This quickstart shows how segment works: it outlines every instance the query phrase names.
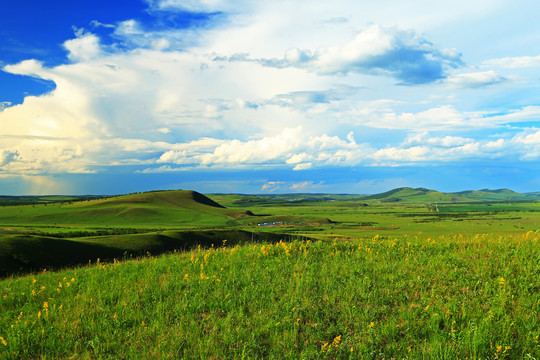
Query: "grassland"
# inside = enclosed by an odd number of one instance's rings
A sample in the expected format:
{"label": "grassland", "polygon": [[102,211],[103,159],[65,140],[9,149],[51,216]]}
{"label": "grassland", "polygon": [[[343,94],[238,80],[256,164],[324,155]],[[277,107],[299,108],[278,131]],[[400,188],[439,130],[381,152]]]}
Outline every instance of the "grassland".
{"label": "grassland", "polygon": [[1,324],[0,357],[5,358],[272,358],[278,359],[321,358],[428,358],[453,359],[538,358],[540,354],[540,285],[540,256],[537,232],[522,235],[496,236],[406,237],[399,239],[375,238],[341,242],[300,242],[250,245],[193,250],[187,253],[102,264],[56,273],[46,273],[6,280],[0,283]]}
{"label": "grassland", "polygon": [[[435,211],[433,197],[441,197],[429,191],[407,189],[372,198],[344,195],[255,196],[214,194],[210,200],[195,192],[156,192],[80,202],[0,207],[0,246],[0,265],[11,259],[30,266],[25,270],[48,269],[24,275],[8,277],[0,281],[0,359],[37,358],[49,359],[68,358],[146,358],[402,359],[540,359],[540,287],[539,204],[532,201],[482,201],[478,198],[438,203]],[[278,226],[258,226],[265,221],[276,221]],[[98,231],[110,232],[100,236],[87,236]],[[411,193],[416,191],[419,201],[413,202]],[[58,272],[50,269],[76,265]],[[154,256],[140,256],[148,251]]]}

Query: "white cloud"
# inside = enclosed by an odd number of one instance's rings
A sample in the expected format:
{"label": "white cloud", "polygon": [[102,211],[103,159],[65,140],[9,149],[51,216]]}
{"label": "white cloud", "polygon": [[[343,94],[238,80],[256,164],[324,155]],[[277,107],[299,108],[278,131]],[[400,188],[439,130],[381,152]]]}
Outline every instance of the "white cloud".
{"label": "white cloud", "polygon": [[287,164],[298,164],[303,162],[312,158],[312,156],[305,153],[298,153],[300,154],[295,154],[293,155],[289,158],[286,161]]}
{"label": "white cloud", "polygon": [[501,83],[508,80],[491,70],[490,71],[469,73],[453,75],[446,79],[445,83],[451,87],[460,88],[478,88]]}
{"label": "white cloud", "polygon": [[191,169],[184,167],[176,167],[174,168],[168,165],[164,165],[156,168],[147,168],[143,170],[137,170],[136,173],[142,173],[146,174],[153,173],[160,173],[181,172],[188,171]]}
{"label": "white cloud", "polygon": [[536,56],[509,57],[493,59],[487,61],[482,65],[489,67],[497,67],[514,69],[519,68],[525,68],[540,67],[540,55]]}
{"label": "white cloud", "polygon": [[210,154],[206,154],[201,157],[201,162],[203,165],[216,164],[228,164],[226,163],[238,164],[259,163],[259,164],[281,160],[301,145],[302,137],[301,133],[302,128],[285,128],[282,133],[276,136],[263,138],[259,140],[251,140],[244,142],[237,140],[230,141],[219,146]]}
{"label": "white cloud", "polygon": [[300,170],[304,170],[309,169],[314,165],[310,162],[308,163],[301,163],[296,165],[296,166],[292,169],[296,171]]}
{"label": "white cloud", "polygon": [[375,107],[370,109],[361,108],[352,110],[352,114],[357,113],[365,115],[360,119],[364,125],[376,128],[389,129],[397,129],[412,130],[416,129],[423,130],[436,130],[460,128],[474,126],[474,124],[469,122],[467,115],[461,112],[454,107],[449,105],[445,105],[414,113],[410,112],[395,113],[393,109],[384,107],[380,108]]}
{"label": "white cloud", "polygon": [[165,38],[158,38],[160,39],[153,40],[151,43],[152,48],[159,51],[168,49],[171,45],[169,41]]}
{"label": "white cloud", "polygon": [[158,129],[157,130],[157,131],[163,134],[167,134],[172,132],[171,131],[169,128],[163,127]]}
{"label": "white cloud", "polygon": [[48,75],[41,62],[36,60],[30,59],[32,60],[25,60],[17,64],[13,64],[4,66],[3,70],[9,73],[20,75],[24,75],[29,76],[40,78],[47,80],[52,79]]}
{"label": "white cloud", "polygon": [[99,41],[99,39],[96,35],[89,33],[86,34],[80,33],[77,38],[65,41],[63,45],[68,52],[68,58],[73,61],[84,61],[93,59],[100,55],[101,51]]}
{"label": "white cloud", "polygon": [[514,142],[529,145],[540,145],[540,131],[537,131],[532,133],[526,134],[521,134],[516,136],[513,140]]}
{"label": "white cloud", "polygon": [[373,154],[373,158],[377,161],[382,162],[400,162],[404,161],[411,162],[417,162],[430,161],[430,148],[426,146],[414,146],[407,148],[402,148],[392,147],[378,150]]}
{"label": "white cloud", "polygon": [[102,23],[96,20],[92,20],[90,23],[93,27],[98,28],[100,27],[114,29],[115,27],[116,26],[112,24],[108,24]]}
{"label": "white cloud", "polygon": [[313,185],[313,181],[304,181],[304,182],[292,184],[289,188],[293,190],[299,190],[307,188],[311,188]]}
{"label": "white cloud", "polygon": [[285,182],[281,181],[269,181],[262,185],[262,186],[260,190],[262,191],[266,191],[273,192],[277,190],[281,187],[281,185],[285,184]]}
{"label": "white cloud", "polygon": [[422,133],[410,134],[404,142],[404,145],[422,144],[426,144],[444,147],[452,147],[461,146],[474,141],[472,138],[466,138],[455,136],[433,137],[429,137],[428,131]]}

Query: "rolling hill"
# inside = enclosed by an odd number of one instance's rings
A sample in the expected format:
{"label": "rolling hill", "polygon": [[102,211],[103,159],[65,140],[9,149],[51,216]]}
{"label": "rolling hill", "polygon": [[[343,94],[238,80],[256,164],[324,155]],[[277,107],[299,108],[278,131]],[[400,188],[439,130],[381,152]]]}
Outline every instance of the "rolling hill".
{"label": "rolling hill", "polygon": [[223,226],[230,222],[236,217],[247,216],[251,213],[241,210],[235,210],[227,209],[205,196],[195,191],[182,190],[174,191],[159,191],[133,194],[69,203],[37,204],[12,207],[0,207],[0,224],[13,225],[21,224],[46,225],[68,224],[73,225],[114,226],[173,226],[193,224],[199,226]]}

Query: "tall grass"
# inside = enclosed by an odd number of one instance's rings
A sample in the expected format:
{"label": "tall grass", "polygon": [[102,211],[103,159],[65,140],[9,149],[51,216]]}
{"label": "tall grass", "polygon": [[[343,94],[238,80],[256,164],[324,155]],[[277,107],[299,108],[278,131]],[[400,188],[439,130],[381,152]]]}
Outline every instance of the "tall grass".
{"label": "tall grass", "polygon": [[412,359],[423,358],[446,359],[495,359],[540,358],[540,262],[539,233],[528,233],[512,235],[441,236],[435,239],[424,236],[380,237],[343,242],[304,242],[234,246],[224,246],[123,262],[105,263],[54,273],[45,273],[0,281],[0,359],[29,358],[178,358],[213,359],[233,358],[314,359],[321,358]]}

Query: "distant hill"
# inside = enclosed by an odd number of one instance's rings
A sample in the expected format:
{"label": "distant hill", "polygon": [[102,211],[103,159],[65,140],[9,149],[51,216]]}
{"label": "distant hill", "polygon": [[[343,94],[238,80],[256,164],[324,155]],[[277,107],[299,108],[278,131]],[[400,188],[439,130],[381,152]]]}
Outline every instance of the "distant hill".
{"label": "distant hill", "polygon": [[364,200],[376,200],[382,202],[406,202],[413,203],[436,202],[447,203],[470,202],[503,201],[531,201],[540,200],[540,193],[521,194],[508,189],[494,189],[470,190],[458,192],[448,193],[441,192],[424,188],[416,188],[404,187],[391,190],[383,193],[367,196]]}
{"label": "distant hill", "polygon": [[378,194],[370,195],[344,194],[329,194],[319,193],[315,194],[303,193],[281,194],[261,194],[257,195],[239,194],[213,194],[212,196],[228,206],[235,208],[248,208],[254,206],[297,206],[304,203],[328,201],[366,203],[362,205],[373,203],[453,203],[484,202],[511,201],[535,201],[540,200],[540,192],[534,193],[518,193],[508,189],[494,189],[470,190],[458,192],[446,193],[425,188],[401,187]]}
{"label": "distant hill", "polygon": [[418,188],[402,187],[378,194],[367,196],[364,200],[374,200],[382,202],[460,202],[467,201],[466,198],[457,194],[450,194],[424,188]]}
{"label": "distant hill", "polygon": [[526,194],[518,193],[508,189],[494,189],[470,190],[458,192],[448,193],[441,192],[424,188],[416,188],[404,187],[391,190],[383,193],[367,196],[364,200],[376,200],[382,202],[408,202],[412,203],[435,202],[448,203],[471,202],[509,201],[533,201],[540,200],[540,193],[532,193]]}
{"label": "distant hill", "polygon": [[26,204],[52,203],[55,202],[68,202],[89,200],[96,199],[104,198],[107,196],[95,195],[76,195],[72,196],[60,195],[51,195],[29,196],[10,196],[0,195],[0,206],[4,206]]}
{"label": "distant hill", "polygon": [[477,199],[483,201],[503,201],[514,200],[518,201],[523,200],[528,200],[536,198],[540,198],[540,196],[532,196],[528,194],[524,194],[518,193],[508,189],[498,189],[494,190],[486,189],[481,189],[483,190],[464,191],[456,193],[469,199]]}

